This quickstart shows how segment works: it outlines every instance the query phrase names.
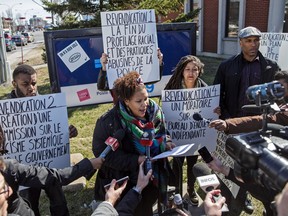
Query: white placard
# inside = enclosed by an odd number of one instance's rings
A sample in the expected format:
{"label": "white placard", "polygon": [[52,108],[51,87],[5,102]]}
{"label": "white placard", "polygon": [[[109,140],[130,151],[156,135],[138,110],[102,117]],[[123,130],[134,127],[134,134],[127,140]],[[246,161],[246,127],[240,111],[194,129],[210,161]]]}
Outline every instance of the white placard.
{"label": "white placard", "polygon": [[195,154],[198,154],[197,150],[204,146],[206,146],[209,151],[214,151],[216,148],[216,141],[217,133],[215,129],[208,127],[209,123],[204,120],[196,121],[192,118],[194,113],[199,113],[203,119],[204,118],[210,121],[218,118],[217,114],[212,111],[219,106],[220,85],[216,85],[205,87],[188,89],[166,90],[162,91],[162,106],[165,116],[166,126],[169,132],[173,142],[177,145],[181,145],[190,143],[194,143],[193,149]]}
{"label": "white placard", "polygon": [[112,89],[114,81],[118,78],[123,76],[133,70],[137,71],[142,77],[144,83],[156,81],[160,80],[159,71],[159,61],[157,55],[158,46],[156,24],[155,14],[154,10],[131,10],[127,11],[119,11],[101,12],[102,37],[103,41],[104,50],[108,55],[107,73],[109,88]]}
{"label": "white placard", "polygon": [[84,64],[88,61],[90,60],[90,59],[84,50],[78,42],[76,39],[74,42],[69,45],[59,52],[57,54],[71,72],[73,72]]}
{"label": "white placard", "polygon": [[[231,168],[234,168],[234,161],[226,152],[225,144],[228,137],[229,136],[222,132],[218,132],[217,141],[216,151],[212,154],[215,156],[222,162],[222,164]],[[223,173],[217,173],[217,175],[227,187],[230,191],[232,194],[235,199],[240,189],[240,188],[238,185],[231,181],[227,179],[226,178]]]}
{"label": "white placard", "polygon": [[282,70],[288,70],[287,52],[288,46],[288,33],[262,33],[261,35],[260,42],[260,46],[259,51],[266,57],[277,62],[281,69]]}
{"label": "white placard", "polygon": [[53,94],[40,96],[19,98],[0,101],[0,123],[3,129],[6,140],[5,144],[8,154],[4,158],[12,158],[17,160],[21,163],[57,168],[61,168],[70,166],[70,157],[69,134],[67,110],[66,102],[64,93],[57,94]]}

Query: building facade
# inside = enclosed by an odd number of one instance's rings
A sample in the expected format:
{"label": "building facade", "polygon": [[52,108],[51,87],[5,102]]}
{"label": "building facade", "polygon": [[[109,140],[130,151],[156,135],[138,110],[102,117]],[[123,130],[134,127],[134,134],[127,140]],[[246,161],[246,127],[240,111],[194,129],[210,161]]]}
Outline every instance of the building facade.
{"label": "building facade", "polygon": [[288,0],[186,0],[185,5],[185,12],[192,10],[196,8],[201,8],[201,11],[197,21],[198,25],[197,51],[203,55],[214,56],[230,56],[238,53],[240,49],[237,35],[239,30],[250,25],[256,27],[263,32],[288,32]]}

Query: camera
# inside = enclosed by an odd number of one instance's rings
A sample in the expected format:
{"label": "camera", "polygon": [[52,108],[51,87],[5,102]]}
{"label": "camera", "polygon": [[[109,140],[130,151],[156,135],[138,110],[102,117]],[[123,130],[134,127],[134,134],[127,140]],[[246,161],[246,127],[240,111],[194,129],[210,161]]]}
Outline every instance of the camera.
{"label": "camera", "polygon": [[248,87],[247,91],[246,89],[246,94],[250,102],[251,101],[255,101],[257,105],[257,102],[258,100],[263,101],[272,101],[282,99],[285,93],[285,89],[283,85],[277,81],[272,81],[274,82],[267,83],[260,85],[255,85]]}
{"label": "camera", "polygon": [[[226,152],[235,160],[234,167],[234,173],[237,179],[243,182],[248,183],[256,183],[262,185],[267,188],[271,188],[280,192],[288,181],[288,164],[287,157],[282,156],[282,148],[273,143],[271,139],[262,135],[260,132],[254,132],[246,134],[231,137],[226,140]],[[287,140],[283,141],[287,143]]]}
{"label": "camera", "polygon": [[[236,135],[227,139],[225,145],[227,154],[235,160],[234,167],[234,173],[236,178],[240,181],[247,183],[254,183],[259,184],[269,189],[273,189],[279,192],[283,189],[288,180],[288,128],[277,124],[267,124],[267,116],[270,111],[270,105],[274,104],[275,101],[283,98],[285,91],[282,85],[278,81],[249,87],[246,92],[247,96],[250,100],[255,100],[256,106],[260,106],[264,113],[263,122],[263,126],[261,130],[244,134]],[[265,104],[261,104],[264,100]]]}

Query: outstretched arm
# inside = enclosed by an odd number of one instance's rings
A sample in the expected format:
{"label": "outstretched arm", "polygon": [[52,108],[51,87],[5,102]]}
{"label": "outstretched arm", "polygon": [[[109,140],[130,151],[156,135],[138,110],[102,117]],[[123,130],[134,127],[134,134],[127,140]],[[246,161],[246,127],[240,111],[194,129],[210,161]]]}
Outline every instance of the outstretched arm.
{"label": "outstretched arm", "polygon": [[16,173],[16,177],[19,184],[23,186],[43,188],[53,185],[58,184],[62,185],[66,185],[79,178],[80,177],[87,175],[93,170],[101,167],[104,160],[101,158],[95,158],[90,160],[86,158],[73,166],[60,169],[51,168],[35,166],[22,164],[15,160],[9,159],[5,160],[6,167],[5,172],[12,172]]}

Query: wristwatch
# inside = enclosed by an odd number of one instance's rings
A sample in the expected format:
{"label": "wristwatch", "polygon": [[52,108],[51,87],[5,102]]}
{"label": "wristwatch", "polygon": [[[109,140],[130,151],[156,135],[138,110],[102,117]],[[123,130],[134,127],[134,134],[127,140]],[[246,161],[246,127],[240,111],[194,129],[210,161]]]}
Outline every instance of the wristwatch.
{"label": "wristwatch", "polygon": [[133,190],[139,194],[140,196],[141,194],[141,189],[139,187],[135,186],[134,185]]}

